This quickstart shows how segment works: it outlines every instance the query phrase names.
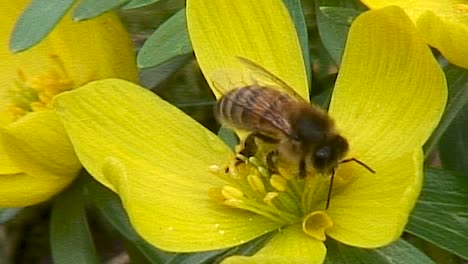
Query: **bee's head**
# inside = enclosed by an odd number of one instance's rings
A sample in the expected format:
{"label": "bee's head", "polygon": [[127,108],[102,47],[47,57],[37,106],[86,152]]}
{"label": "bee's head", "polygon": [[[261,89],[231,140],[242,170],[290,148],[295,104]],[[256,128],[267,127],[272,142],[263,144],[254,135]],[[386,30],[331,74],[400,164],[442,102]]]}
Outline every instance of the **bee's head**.
{"label": "bee's head", "polygon": [[348,144],[346,139],[339,135],[333,135],[333,136],[324,141],[323,143],[318,145],[313,154],[312,158],[312,162],[315,169],[320,173],[331,173],[332,169],[336,167],[341,159],[345,156],[348,150]]}

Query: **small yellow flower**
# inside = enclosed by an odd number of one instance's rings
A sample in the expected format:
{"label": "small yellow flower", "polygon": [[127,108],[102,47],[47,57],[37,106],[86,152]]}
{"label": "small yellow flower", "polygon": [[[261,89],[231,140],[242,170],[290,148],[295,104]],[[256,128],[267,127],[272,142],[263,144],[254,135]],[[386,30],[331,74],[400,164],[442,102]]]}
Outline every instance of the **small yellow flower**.
{"label": "small yellow flower", "polygon": [[403,0],[362,0],[363,3],[372,9],[381,8],[393,5],[398,6],[404,10],[416,26],[428,44],[436,48],[452,63],[461,67],[468,69],[468,1],[464,0],[415,0],[411,1]]}
{"label": "small yellow flower", "polygon": [[0,207],[15,207],[31,205],[46,200],[67,186],[77,175],[81,166],[57,116],[51,109],[52,99],[58,94],[78,87],[92,80],[113,77],[118,77],[136,82],[137,75],[132,45],[128,35],[115,14],[108,14],[86,22],[74,22],[68,14],[40,44],[24,52],[13,54],[8,47],[9,40],[14,24],[29,1],[21,0],[19,1],[5,1],[0,12],[3,21],[0,25],[0,76],[1,84],[0,99]]}
{"label": "small yellow flower", "polygon": [[[346,244],[367,248],[381,247],[399,238],[419,194],[422,182],[423,145],[439,121],[445,105],[447,93],[444,76],[436,61],[408,18],[400,8],[389,8],[364,13],[353,23],[329,111],[341,133],[350,143],[349,157],[362,159],[375,170],[376,174],[350,163],[342,164],[336,172],[337,183],[333,191],[330,209],[324,210],[329,179],[310,174],[304,182],[287,173],[271,174],[252,158],[227,172],[221,168],[234,159],[234,153],[217,137],[173,106],[139,86],[116,79],[96,81],[74,91],[64,93],[56,97],[53,105],[68,133],[80,160],[93,177],[119,195],[134,227],[149,242],[162,249],[177,252],[196,252],[230,247],[245,243],[266,233],[274,232],[272,239],[252,257],[233,256],[225,263],[239,263],[242,259],[247,263],[323,263],[326,253],[325,240],[327,236]],[[223,69],[233,73],[249,71],[234,58],[240,56],[252,59],[284,80],[306,99],[308,92],[304,65],[295,30],[288,13],[281,1],[260,0],[256,1],[198,0],[187,2],[187,18],[192,43],[202,71],[212,86],[211,76]]]}

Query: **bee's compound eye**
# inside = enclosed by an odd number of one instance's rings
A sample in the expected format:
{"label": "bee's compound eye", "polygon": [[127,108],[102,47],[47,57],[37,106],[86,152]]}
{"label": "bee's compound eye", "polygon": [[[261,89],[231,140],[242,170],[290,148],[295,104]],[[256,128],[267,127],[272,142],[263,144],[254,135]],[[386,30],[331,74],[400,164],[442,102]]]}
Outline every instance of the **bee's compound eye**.
{"label": "bee's compound eye", "polygon": [[316,169],[320,172],[324,172],[329,166],[329,164],[331,160],[332,154],[332,150],[330,146],[323,146],[317,150],[314,154],[313,159],[313,164]]}
{"label": "bee's compound eye", "polygon": [[346,140],[342,137],[338,135],[336,135],[327,140],[326,143],[318,147],[315,152],[313,156],[313,162],[312,160],[314,166],[319,172],[324,173],[330,172],[334,167],[336,167],[340,159],[342,159],[348,150],[348,144]]}
{"label": "bee's compound eye", "polygon": [[324,146],[318,150],[315,154],[315,158],[320,160],[327,159],[331,156],[331,147],[329,146]]}

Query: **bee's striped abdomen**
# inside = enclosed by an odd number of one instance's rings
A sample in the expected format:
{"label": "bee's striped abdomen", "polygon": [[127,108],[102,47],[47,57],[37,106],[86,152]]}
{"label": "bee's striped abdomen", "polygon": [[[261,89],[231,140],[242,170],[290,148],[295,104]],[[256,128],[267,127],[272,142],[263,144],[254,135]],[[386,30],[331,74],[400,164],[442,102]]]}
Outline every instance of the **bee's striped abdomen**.
{"label": "bee's striped abdomen", "polygon": [[246,86],[246,87],[235,89],[230,91],[223,96],[217,104],[215,109],[217,118],[221,123],[226,124],[235,128],[258,132],[263,134],[276,135],[280,133],[289,135],[291,128],[285,107],[291,104],[291,98],[287,95],[273,89],[257,86]]}

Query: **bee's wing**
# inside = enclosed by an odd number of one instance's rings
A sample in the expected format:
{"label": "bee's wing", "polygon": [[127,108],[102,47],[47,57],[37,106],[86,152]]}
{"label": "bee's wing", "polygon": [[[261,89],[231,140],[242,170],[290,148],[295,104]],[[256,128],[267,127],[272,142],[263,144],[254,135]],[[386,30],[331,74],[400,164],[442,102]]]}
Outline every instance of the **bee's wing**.
{"label": "bee's wing", "polygon": [[212,84],[213,92],[218,100],[220,98],[224,95],[231,90],[247,86],[248,84],[244,79],[241,71],[232,69],[218,69],[211,74],[210,79]]}
{"label": "bee's wing", "polygon": [[304,99],[290,86],[285,82],[266,69],[249,59],[239,56],[235,57],[244,65],[252,71],[252,75],[251,77],[258,85],[271,87],[273,86],[277,89],[290,95],[297,100],[304,101]]}

